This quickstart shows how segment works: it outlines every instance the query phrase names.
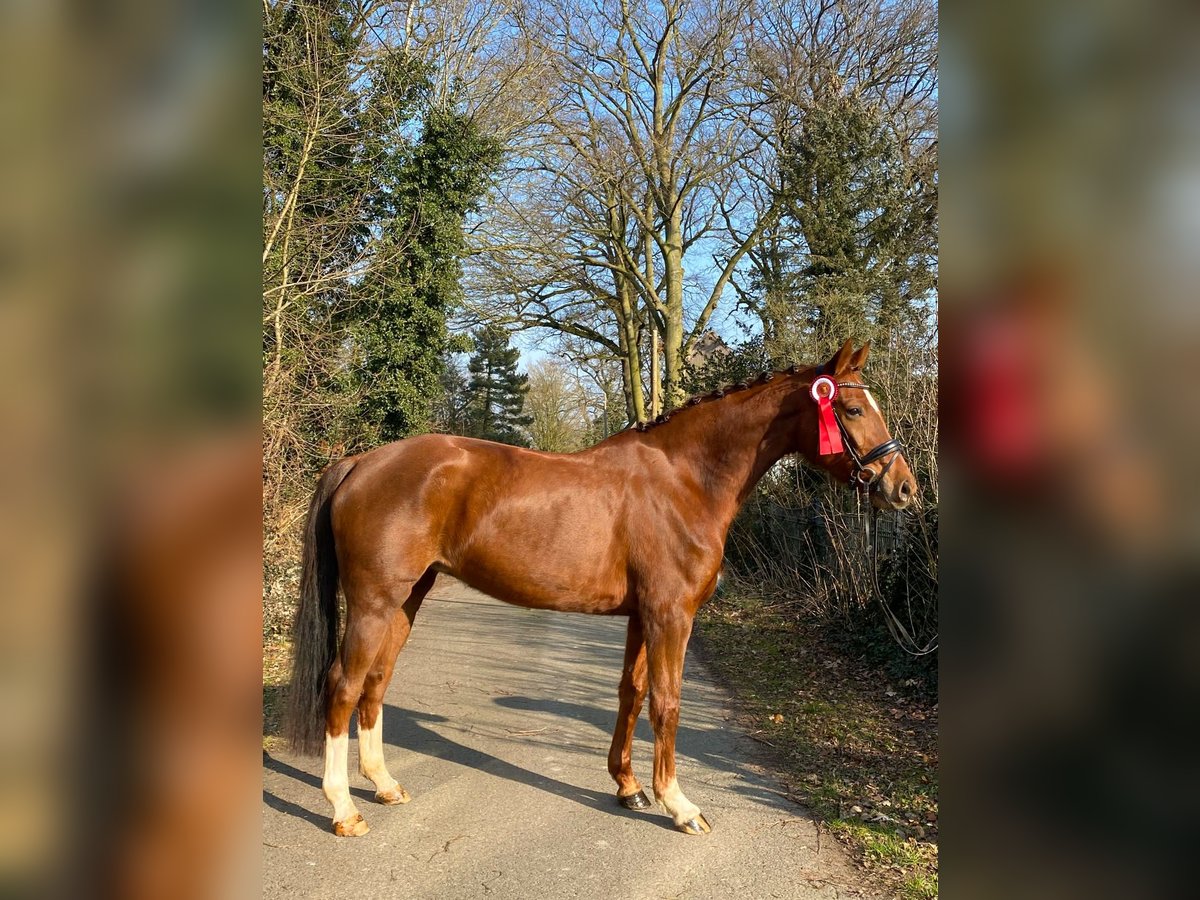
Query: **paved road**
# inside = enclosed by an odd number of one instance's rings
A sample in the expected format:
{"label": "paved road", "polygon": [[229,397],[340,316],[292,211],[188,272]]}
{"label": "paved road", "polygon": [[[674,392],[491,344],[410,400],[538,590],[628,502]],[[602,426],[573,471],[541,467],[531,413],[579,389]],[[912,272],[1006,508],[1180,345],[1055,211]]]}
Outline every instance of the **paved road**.
{"label": "paved road", "polygon": [[[356,744],[351,742],[351,790],[372,830],[356,839],[335,838],[329,831],[329,810],[320,789],[321,761],[273,751],[264,758],[263,881],[267,897],[372,898],[621,898],[832,898],[865,895],[859,875],[832,837],[820,835],[802,809],[784,798],[752,763],[757,746],[728,723],[728,700],[690,654],[685,675],[677,761],[681,786],[714,825],[710,836],[678,834],[661,808],[640,814],[618,807],[605,765],[623,650],[625,619],[529,611],[501,604],[444,577],[424,605],[384,702],[385,750],[391,772],[414,798],[406,806],[386,807],[373,803],[369,782],[357,775]],[[644,712],[634,744],[634,769],[649,792],[653,737]]]}

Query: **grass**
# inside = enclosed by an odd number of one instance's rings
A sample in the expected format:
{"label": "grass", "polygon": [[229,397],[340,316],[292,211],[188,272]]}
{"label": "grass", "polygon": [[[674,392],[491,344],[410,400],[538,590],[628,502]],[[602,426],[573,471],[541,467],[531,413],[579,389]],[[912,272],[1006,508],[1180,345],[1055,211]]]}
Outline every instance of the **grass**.
{"label": "grass", "polygon": [[906,900],[937,898],[937,704],[926,679],[889,676],[874,654],[865,654],[830,628],[823,628],[803,620],[793,604],[770,604],[730,593],[714,598],[697,617],[700,653],[736,695],[742,727],[768,748],[766,755],[793,797],[804,805],[837,836],[880,884]]}

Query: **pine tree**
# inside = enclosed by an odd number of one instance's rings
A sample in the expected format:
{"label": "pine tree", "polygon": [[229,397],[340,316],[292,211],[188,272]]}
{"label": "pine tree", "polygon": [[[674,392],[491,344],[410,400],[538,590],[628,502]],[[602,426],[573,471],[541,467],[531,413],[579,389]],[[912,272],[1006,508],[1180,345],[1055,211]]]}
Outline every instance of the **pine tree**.
{"label": "pine tree", "polygon": [[451,354],[444,360],[441,378],[441,394],[434,402],[432,412],[432,423],[438,431],[449,434],[470,435],[470,427],[468,418],[470,397],[467,380],[462,368]]}
{"label": "pine tree", "polygon": [[852,94],[842,94],[830,88],[805,112],[800,132],[786,144],[780,162],[782,216],[770,243],[758,255],[757,284],[767,349],[772,357],[790,358],[787,335],[808,337],[820,353],[836,347],[849,334],[860,340],[881,336],[926,315],[926,299],[936,285],[937,220],[936,146],[917,151],[903,148],[880,110]]}
{"label": "pine tree", "polygon": [[494,325],[488,325],[477,330],[473,336],[475,350],[468,363],[468,370],[471,376],[468,388],[470,397],[467,421],[469,433],[475,437],[522,446],[527,445],[527,439],[519,429],[531,424],[532,418],[522,414],[525,396],[528,389],[528,377],[517,372],[518,350],[509,346],[508,336],[504,330]]}

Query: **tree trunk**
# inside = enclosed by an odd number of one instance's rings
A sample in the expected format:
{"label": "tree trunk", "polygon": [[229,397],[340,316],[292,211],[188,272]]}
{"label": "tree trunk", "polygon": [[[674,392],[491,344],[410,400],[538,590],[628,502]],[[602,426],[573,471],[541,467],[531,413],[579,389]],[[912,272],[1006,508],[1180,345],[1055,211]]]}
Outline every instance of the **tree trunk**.
{"label": "tree trunk", "polygon": [[661,402],[659,332],[652,324],[651,329],[651,343],[650,347],[651,363],[651,393],[650,416],[655,419],[662,411]]}
{"label": "tree trunk", "polygon": [[636,313],[636,293],[625,275],[614,273],[618,304],[617,308],[618,340],[621,356],[623,389],[625,397],[627,418],[631,425],[647,421],[641,369],[642,365],[638,323]]}
{"label": "tree trunk", "polygon": [[662,398],[665,408],[672,409],[684,400],[682,388],[684,331],[683,314],[683,257],[682,214],[679,203],[674,203],[672,212],[666,219],[666,232],[665,273],[666,299],[665,330],[663,336],[663,354],[665,366],[665,387]]}

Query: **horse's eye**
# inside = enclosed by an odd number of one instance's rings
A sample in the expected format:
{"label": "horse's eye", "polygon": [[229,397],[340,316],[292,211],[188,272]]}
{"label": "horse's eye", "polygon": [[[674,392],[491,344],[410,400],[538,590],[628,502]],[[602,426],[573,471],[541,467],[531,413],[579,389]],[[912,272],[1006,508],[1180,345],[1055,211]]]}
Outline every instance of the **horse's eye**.
{"label": "horse's eye", "polygon": [[847,414],[851,416],[861,416],[863,411],[861,407],[851,407],[847,409]]}

